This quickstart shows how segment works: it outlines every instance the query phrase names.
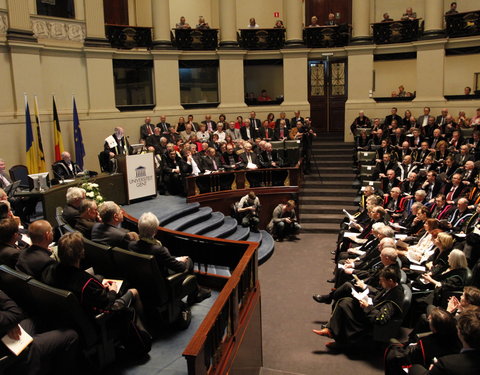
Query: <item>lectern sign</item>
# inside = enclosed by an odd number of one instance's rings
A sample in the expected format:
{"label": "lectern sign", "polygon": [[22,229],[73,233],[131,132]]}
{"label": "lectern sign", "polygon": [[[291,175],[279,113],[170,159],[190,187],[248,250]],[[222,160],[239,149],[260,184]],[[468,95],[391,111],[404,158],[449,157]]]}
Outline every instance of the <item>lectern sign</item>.
{"label": "lectern sign", "polygon": [[128,199],[131,200],[141,198],[148,196],[156,195],[156,191],[155,174],[153,154],[148,152],[147,154],[131,155],[126,158],[127,181]]}

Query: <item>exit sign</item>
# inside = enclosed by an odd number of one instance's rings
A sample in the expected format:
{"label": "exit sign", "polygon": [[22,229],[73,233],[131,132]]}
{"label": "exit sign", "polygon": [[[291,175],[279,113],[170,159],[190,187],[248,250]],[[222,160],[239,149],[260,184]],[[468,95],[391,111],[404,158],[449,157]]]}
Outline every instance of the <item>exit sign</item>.
{"label": "exit sign", "polygon": [[280,18],[280,13],[278,12],[274,12],[274,17],[278,18],[279,16]]}

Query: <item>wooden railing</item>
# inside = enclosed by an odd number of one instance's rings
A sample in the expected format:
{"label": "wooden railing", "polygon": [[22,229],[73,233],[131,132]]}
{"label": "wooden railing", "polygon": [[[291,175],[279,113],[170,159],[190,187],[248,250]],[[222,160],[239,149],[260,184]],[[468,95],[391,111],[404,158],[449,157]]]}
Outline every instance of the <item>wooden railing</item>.
{"label": "wooden railing", "polygon": [[181,50],[215,50],[218,45],[218,29],[173,29],[174,34],[174,38],[173,42],[175,47]]}
{"label": "wooden railing", "polygon": [[[229,278],[214,276],[208,280],[208,276],[200,271],[197,275],[202,285],[211,285],[215,282],[223,287],[214,304],[182,354],[187,359],[188,375],[222,374],[227,373],[234,359],[236,351],[242,342],[241,337],[248,327],[250,314],[259,301],[260,295],[258,276],[258,266],[257,243],[216,239],[174,231],[160,227],[157,236],[173,255],[189,255],[196,263],[220,265],[230,267],[233,271]],[[127,228],[134,229],[138,220],[124,212],[125,220],[124,224]],[[261,332],[258,332],[259,336],[258,340],[261,340]]]}
{"label": "wooden railing", "polygon": [[303,32],[304,41],[307,47],[312,48],[321,48],[340,47],[348,45],[350,39],[351,31],[351,26],[347,25],[326,25],[324,26],[305,28]]}
{"label": "wooden railing", "polygon": [[105,27],[106,36],[113,48],[126,49],[138,48],[138,47],[150,49],[152,48],[152,31],[150,27],[142,27],[123,25],[116,25],[106,24]]}
{"label": "wooden railing", "polygon": [[467,36],[480,35],[480,10],[475,11],[466,12],[449,15],[445,15],[446,27],[446,33],[448,37],[462,37]]}
{"label": "wooden railing", "polygon": [[[300,182],[300,177],[301,171],[299,167],[288,167],[284,168],[269,168],[253,170],[242,170],[217,172],[206,175],[190,176],[186,178],[187,198],[194,196],[199,194],[198,184],[209,187],[209,192],[216,192],[224,190],[231,190],[242,189],[261,186],[267,187],[274,186],[299,186]],[[257,186],[254,186],[253,183],[261,183]],[[225,188],[229,183],[229,187]]]}
{"label": "wooden railing", "polygon": [[372,24],[373,32],[373,40],[375,44],[379,44],[398,43],[414,41],[418,39],[420,34],[420,19],[415,19],[413,20],[404,20],[374,23]]}
{"label": "wooden railing", "polygon": [[285,29],[269,28],[253,28],[251,29],[240,29],[240,33],[238,38],[240,46],[245,49],[250,50],[259,50],[280,49],[284,47],[285,41]]}

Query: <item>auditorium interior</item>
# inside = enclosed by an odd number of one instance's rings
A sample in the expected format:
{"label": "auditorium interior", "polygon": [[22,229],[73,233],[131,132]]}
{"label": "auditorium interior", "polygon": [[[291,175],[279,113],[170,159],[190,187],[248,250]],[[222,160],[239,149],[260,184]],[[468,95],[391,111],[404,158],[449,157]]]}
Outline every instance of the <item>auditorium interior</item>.
{"label": "auditorium interior", "polygon": [[[93,267],[95,273],[137,289],[144,305],[150,348],[139,358],[110,331],[109,313],[89,315],[76,294],[47,281],[57,270],[53,264],[37,278],[20,268],[3,262],[4,237],[0,241],[0,318],[4,292],[33,318],[65,324],[78,334],[77,373],[191,375],[234,375],[343,374],[399,374],[432,365],[439,355],[463,356],[462,347],[479,354],[480,342],[470,343],[461,333],[466,318],[480,320],[480,139],[480,2],[476,0],[63,0],[0,0],[0,192],[0,237],[9,229],[1,222],[15,217],[32,247],[38,243],[28,225],[38,220],[51,227],[56,244],[79,229],[63,215],[79,185],[86,197],[96,200],[94,220],[105,222],[101,203],[114,200],[114,226],[121,226],[130,241],[162,244],[178,260],[191,265],[188,271],[164,273],[155,256],[135,253],[129,246],[112,245],[85,236],[81,266]],[[446,312],[461,336],[448,336],[456,344],[414,362],[407,345],[422,345],[437,332],[432,316]],[[17,358],[0,346],[0,375],[27,364],[55,373],[55,365],[34,364],[33,344]],[[84,151],[79,174],[62,176],[55,167],[59,162],[58,135],[77,166],[80,126]],[[29,138],[41,152],[49,176],[44,187],[29,169]],[[244,222],[240,202],[249,202],[251,192],[260,200],[255,222]],[[147,241],[142,234],[146,211],[156,216],[157,228]],[[464,360],[466,374],[480,373],[480,357]],[[130,323],[140,332],[136,314]],[[79,202],[75,209],[80,216],[84,206]],[[255,136],[243,129],[247,121]],[[222,122],[227,135],[217,132]],[[54,252],[55,264],[64,260]],[[11,331],[0,324],[3,336]]]}

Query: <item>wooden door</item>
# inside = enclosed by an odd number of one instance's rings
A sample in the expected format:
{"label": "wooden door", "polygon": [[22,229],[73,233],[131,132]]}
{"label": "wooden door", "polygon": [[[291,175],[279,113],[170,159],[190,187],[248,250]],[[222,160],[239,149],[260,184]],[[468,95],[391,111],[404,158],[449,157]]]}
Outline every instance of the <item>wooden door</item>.
{"label": "wooden door", "polygon": [[309,91],[310,112],[312,119],[313,125],[318,131],[329,132],[344,132],[345,104],[348,95],[347,88],[347,63],[346,59],[337,59],[331,60],[327,58],[322,60],[313,60],[309,61],[309,83],[308,87]]}
{"label": "wooden door", "polygon": [[104,14],[105,24],[116,25],[129,25],[128,12],[128,0],[103,0],[104,10]]}
{"label": "wooden door", "polygon": [[305,25],[308,26],[310,22],[312,16],[317,16],[320,24],[324,24],[328,18],[328,13],[332,12],[340,17],[336,19],[338,24],[352,24],[352,0],[307,0],[305,5],[306,7],[306,15]]}

